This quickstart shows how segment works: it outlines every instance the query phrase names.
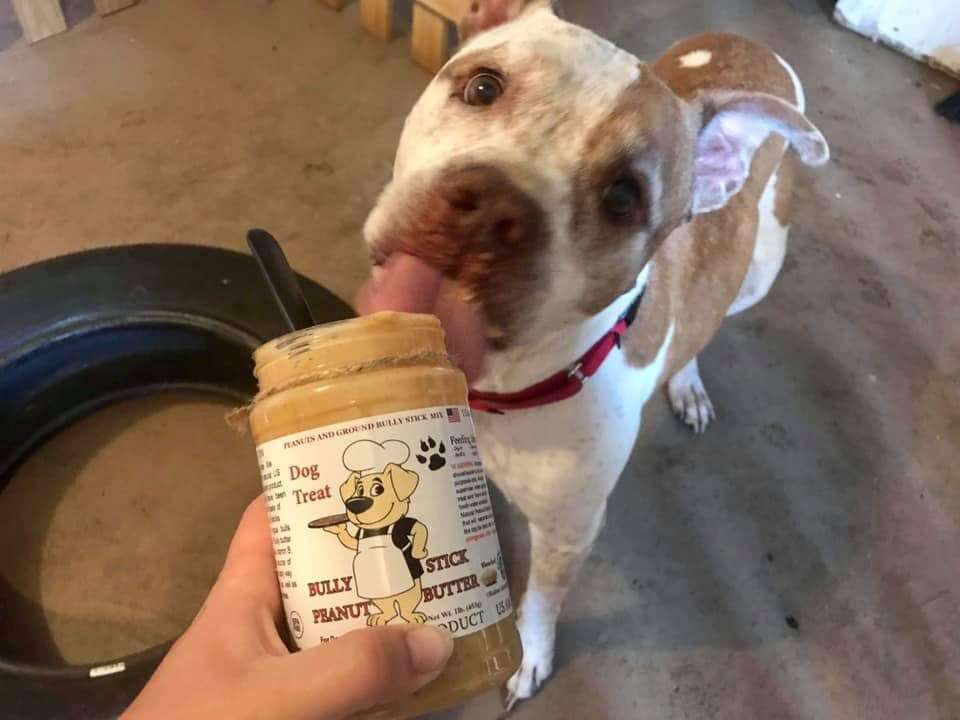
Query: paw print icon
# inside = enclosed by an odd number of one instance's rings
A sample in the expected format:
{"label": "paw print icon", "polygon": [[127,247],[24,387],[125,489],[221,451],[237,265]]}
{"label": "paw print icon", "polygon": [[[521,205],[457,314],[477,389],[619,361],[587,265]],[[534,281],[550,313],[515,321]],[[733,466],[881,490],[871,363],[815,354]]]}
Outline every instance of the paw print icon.
{"label": "paw print icon", "polygon": [[443,468],[446,464],[446,448],[442,441],[438,444],[434,438],[428,437],[420,442],[420,447],[421,453],[416,455],[417,461],[422,465],[427,465],[432,472]]}

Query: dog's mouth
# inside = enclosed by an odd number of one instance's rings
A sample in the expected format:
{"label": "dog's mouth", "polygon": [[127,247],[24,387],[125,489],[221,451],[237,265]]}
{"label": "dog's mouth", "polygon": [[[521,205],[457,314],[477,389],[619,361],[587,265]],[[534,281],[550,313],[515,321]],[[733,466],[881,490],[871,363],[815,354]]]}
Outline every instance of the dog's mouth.
{"label": "dog's mouth", "polygon": [[442,284],[446,281],[444,273],[426,260],[404,250],[396,250],[379,243],[370,245],[371,279],[361,288],[358,305],[373,305],[369,308],[361,307],[362,312],[388,310],[430,313],[438,303]]}
{"label": "dog's mouth", "polygon": [[[364,227],[374,277],[361,294],[361,311],[394,310],[436,314],[443,322],[451,348],[465,361],[464,353],[502,350],[525,335],[529,318],[537,313],[532,295],[542,295],[547,282],[545,255],[550,241],[550,226],[544,204],[530,188],[543,188],[545,181],[533,170],[515,163],[502,166],[493,162],[467,163],[451,159],[445,168],[420,171],[388,185]],[[480,339],[460,348],[456,336],[465,326]]]}

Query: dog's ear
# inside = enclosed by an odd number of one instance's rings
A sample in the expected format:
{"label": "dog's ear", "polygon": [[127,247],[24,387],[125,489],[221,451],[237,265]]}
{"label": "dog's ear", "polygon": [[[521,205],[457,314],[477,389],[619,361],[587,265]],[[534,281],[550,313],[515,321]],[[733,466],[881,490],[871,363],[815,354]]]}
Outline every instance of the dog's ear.
{"label": "dog's ear", "polygon": [[482,32],[515,19],[528,10],[538,8],[546,8],[555,9],[555,3],[551,0],[472,0],[459,25],[460,39],[464,41]]}
{"label": "dog's ear", "polygon": [[412,496],[419,482],[419,477],[417,473],[406,469],[399,465],[390,462],[385,469],[383,475],[390,480],[391,484],[398,499],[402,501],[407,499]]}
{"label": "dog's ear", "polygon": [[782,99],[763,93],[739,91],[710,91],[699,94],[694,102],[701,115],[699,136],[696,142],[692,213],[704,213],[723,207],[742,187],[748,176],[754,154],[769,134],[776,133],[782,136],[807,165],[817,166],[826,163],[829,158],[828,144],[820,131],[795,107]]}
{"label": "dog's ear", "polygon": [[361,476],[358,472],[351,472],[346,481],[340,486],[339,490],[341,498],[344,502],[348,499],[353,496],[356,490],[357,484]]}

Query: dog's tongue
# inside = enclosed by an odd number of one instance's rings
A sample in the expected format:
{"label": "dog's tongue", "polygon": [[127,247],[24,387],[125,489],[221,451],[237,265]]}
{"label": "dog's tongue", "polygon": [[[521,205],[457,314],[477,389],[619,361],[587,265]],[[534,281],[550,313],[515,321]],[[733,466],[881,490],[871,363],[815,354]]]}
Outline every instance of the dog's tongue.
{"label": "dog's tongue", "polygon": [[449,352],[471,381],[477,378],[483,371],[485,345],[482,319],[476,309],[462,300],[441,272],[416,257],[396,251],[378,273],[362,287],[357,298],[357,310],[362,314],[391,310],[396,311],[434,314],[440,319],[446,332]]}

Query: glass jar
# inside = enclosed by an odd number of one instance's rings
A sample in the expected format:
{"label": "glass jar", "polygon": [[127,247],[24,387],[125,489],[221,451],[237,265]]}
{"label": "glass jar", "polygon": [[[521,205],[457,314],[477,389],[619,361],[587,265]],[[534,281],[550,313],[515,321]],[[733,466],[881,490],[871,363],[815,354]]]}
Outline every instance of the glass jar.
{"label": "glass jar", "polygon": [[455,636],[455,648],[447,669],[434,681],[409,699],[358,717],[397,720],[455,705],[472,695],[504,683],[519,668],[521,650],[483,469],[480,463],[464,375],[449,362],[440,321],[429,315],[381,313],[295,332],[262,345],[254,354],[260,391],[248,414],[260,461],[287,624],[299,648],[325,643],[353,629],[374,625],[427,622],[446,626]]}

